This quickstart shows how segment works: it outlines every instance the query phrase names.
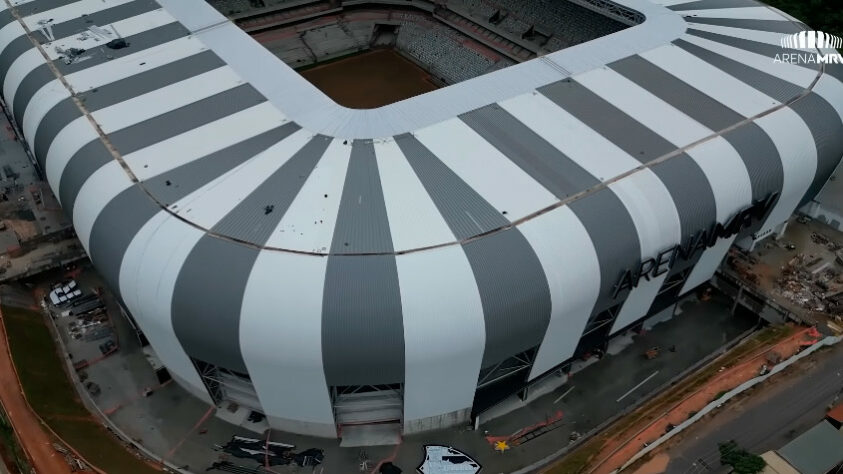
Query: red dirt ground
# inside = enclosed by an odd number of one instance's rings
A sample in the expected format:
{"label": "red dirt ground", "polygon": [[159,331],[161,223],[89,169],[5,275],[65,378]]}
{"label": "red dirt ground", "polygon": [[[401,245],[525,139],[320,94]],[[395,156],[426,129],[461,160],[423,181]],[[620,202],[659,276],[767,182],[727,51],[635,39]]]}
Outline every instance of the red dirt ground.
{"label": "red dirt ground", "polygon": [[[24,398],[17,378],[17,374],[10,355],[5,329],[4,322],[0,327],[0,400],[21,443],[23,449],[37,473],[68,474],[72,471],[64,458],[52,448],[53,439],[45,430],[29,407]],[[2,322],[2,314],[0,314],[0,322]]]}

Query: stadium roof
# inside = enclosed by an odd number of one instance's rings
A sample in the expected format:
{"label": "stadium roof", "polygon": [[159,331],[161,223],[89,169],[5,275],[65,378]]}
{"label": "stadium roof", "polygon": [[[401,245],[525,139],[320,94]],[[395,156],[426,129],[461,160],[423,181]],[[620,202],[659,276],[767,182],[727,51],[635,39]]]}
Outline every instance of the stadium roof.
{"label": "stadium roof", "polygon": [[[646,15],[646,21],[623,31],[392,105],[365,111],[340,107],[201,0],[15,0],[0,13],[0,81],[6,101],[94,263],[147,332],[168,331],[178,335],[150,338],[161,358],[194,371],[186,355],[256,376],[262,359],[280,358],[325,371],[304,370],[298,387],[278,387],[305,396],[307,384],[350,385],[395,380],[419,383],[445,359],[454,375],[452,388],[473,395],[477,378],[464,376],[543,343],[532,370],[535,377],[571,356],[591,314],[615,305],[617,275],[773,194],[778,199],[770,215],[755,230],[761,236],[820,190],[843,154],[843,65],[777,64],[772,59],[783,51],[780,38],[805,26],[754,0],[626,0],[619,2]],[[614,331],[645,315],[665,276],[635,287],[619,312]],[[732,241],[704,252],[689,278],[688,289],[708,279]],[[292,331],[298,336],[278,345],[277,336]],[[116,30],[126,41],[105,46]]]}

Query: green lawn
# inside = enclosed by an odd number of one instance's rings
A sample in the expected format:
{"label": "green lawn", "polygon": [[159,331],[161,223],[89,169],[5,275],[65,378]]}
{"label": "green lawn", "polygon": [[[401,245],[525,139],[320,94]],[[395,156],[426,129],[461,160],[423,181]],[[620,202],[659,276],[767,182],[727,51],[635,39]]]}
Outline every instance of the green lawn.
{"label": "green lawn", "polygon": [[123,474],[150,474],[160,472],[133,456],[88,412],[81,402],[62,367],[62,361],[57,355],[55,345],[41,313],[25,309],[3,306],[2,310],[13,358],[18,371],[25,394],[32,407],[47,424],[85,458],[108,473]]}

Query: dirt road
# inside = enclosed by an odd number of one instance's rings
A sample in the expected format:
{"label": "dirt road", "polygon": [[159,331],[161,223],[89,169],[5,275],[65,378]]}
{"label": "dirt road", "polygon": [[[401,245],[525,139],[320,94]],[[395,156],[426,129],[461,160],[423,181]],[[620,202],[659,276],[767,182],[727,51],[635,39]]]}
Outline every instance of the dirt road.
{"label": "dirt road", "polygon": [[47,433],[29,407],[24,399],[10,353],[5,328],[5,323],[0,311],[0,400],[22,445],[23,449],[30,459],[37,473],[62,474],[71,472],[70,468],[62,456],[53,449],[51,436]]}

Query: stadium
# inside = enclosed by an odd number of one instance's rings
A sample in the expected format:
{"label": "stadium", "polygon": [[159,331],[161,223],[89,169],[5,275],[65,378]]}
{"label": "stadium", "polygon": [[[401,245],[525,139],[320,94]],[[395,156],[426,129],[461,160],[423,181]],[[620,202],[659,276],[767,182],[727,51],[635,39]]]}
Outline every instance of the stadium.
{"label": "stadium", "polygon": [[833,57],[822,36],[810,34],[804,50],[783,48],[782,38],[809,29],[793,18],[753,0],[347,0],[13,0],[0,6],[0,81],[6,106],[93,262],[172,378],[196,397],[218,406],[229,402],[264,415],[273,429],[324,437],[340,437],[343,426],[380,423],[411,433],[468,424],[478,413],[552,374],[570,374],[584,355],[603,350],[611,337],[639,326],[709,280],[732,245],[748,248],[781,229],[798,208],[823,213],[822,194],[841,195],[829,180],[843,157],[843,65],[831,61],[777,62],[780,53]]}

